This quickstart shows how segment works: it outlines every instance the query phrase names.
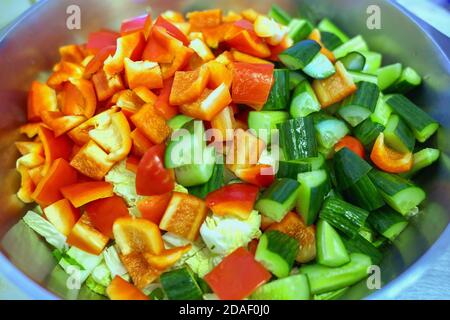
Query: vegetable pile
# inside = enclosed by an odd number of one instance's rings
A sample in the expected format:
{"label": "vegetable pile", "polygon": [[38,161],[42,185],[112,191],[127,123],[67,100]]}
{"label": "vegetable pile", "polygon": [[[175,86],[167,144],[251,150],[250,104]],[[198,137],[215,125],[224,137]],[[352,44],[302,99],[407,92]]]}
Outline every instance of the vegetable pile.
{"label": "vegetable pile", "polygon": [[[28,122],[19,129],[29,139],[15,143],[20,155],[16,164],[22,182],[17,197],[24,203],[35,203],[36,207],[24,216],[23,221],[51,245],[60,266],[69,273],[70,267],[80,268],[81,282],[98,294],[117,299],[332,299],[340,297],[352,285],[367,277],[367,268],[382,261],[382,248],[399,235],[426,196],[409,178],[438,159],[440,151],[422,146],[438,130],[439,124],[404,95],[422,83],[416,71],[399,63],[382,67],[382,54],[370,50],[362,36],[350,38],[327,18],[315,25],[307,19],[294,18],[275,5],[266,16],[253,10],[223,14],[220,9],[190,12],[186,17],[175,11],[166,11],[154,19],[146,15],[123,21],[119,32],[104,30],[91,33],[86,44],[62,46],[59,51],[61,58],[45,83],[33,81],[28,98]],[[215,135],[210,138],[208,129],[214,129]],[[274,150],[280,150],[279,157],[274,156]]]}

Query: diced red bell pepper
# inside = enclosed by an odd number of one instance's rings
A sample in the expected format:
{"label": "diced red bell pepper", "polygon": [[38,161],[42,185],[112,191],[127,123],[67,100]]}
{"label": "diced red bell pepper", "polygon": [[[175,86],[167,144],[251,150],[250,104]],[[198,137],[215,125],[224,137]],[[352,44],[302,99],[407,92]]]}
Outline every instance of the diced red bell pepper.
{"label": "diced red bell pepper", "polygon": [[64,92],[63,99],[62,112],[67,115],[71,115],[84,116],[87,118],[91,118],[95,114],[97,101],[95,92],[94,87],[91,81],[84,79],[78,79],[70,78],[69,81],[64,84]]}
{"label": "diced red bell pepper", "polygon": [[245,104],[250,106],[259,105],[264,105],[267,101],[273,82],[273,74],[274,66],[271,64],[258,64],[235,62],[232,67],[233,73],[232,98],[234,103],[241,104]]}
{"label": "diced red bell pepper", "polygon": [[71,78],[78,79],[82,77],[85,69],[81,65],[65,61],[61,61],[61,62],[54,66],[53,71],[54,71],[47,80],[47,85],[57,90],[61,90],[63,84],[71,79]]}
{"label": "diced red bell pepper", "polygon": [[233,72],[225,65],[216,61],[211,61],[206,64],[207,68],[208,67],[210,75],[209,76],[208,88],[214,89],[221,85],[223,83],[224,83],[229,87],[231,87],[233,78]]}
{"label": "diced red bell pepper", "polygon": [[150,89],[163,88],[163,81],[160,67],[157,62],[143,61],[133,61],[128,58],[125,58],[125,72],[126,80],[130,89],[134,89],[137,87],[142,86],[146,87]]}
{"label": "diced red bell pepper", "polygon": [[231,52],[232,56],[234,61],[239,62],[249,63],[264,64],[273,64],[270,61],[255,57],[246,53],[239,51],[235,49],[232,49]]}
{"label": "diced red bell pepper", "polygon": [[393,173],[402,173],[410,171],[413,165],[414,161],[412,152],[401,153],[387,146],[384,141],[384,134],[380,133],[374,144],[370,157],[373,162],[377,167],[386,172]]}
{"label": "diced red bell pepper", "polygon": [[70,157],[72,149],[72,143],[66,135],[62,135],[56,138],[54,134],[50,129],[40,126],[38,132],[38,136],[43,145],[45,157],[45,165],[42,174],[45,175],[48,171],[53,162],[57,159],[62,158],[68,160]]}
{"label": "diced red bell pepper", "polygon": [[146,14],[144,15],[138,16],[133,18],[122,21],[120,31],[121,36],[140,31],[144,31],[145,24],[147,20],[148,15]]}
{"label": "diced red bell pepper", "polygon": [[59,231],[67,237],[76,223],[80,217],[80,210],[72,206],[70,202],[66,199],[62,199],[58,201],[43,209],[45,216],[56,228]]}
{"label": "diced red bell pepper", "polygon": [[191,102],[197,99],[201,94],[206,87],[209,80],[210,72],[208,66],[203,66],[193,71],[176,71],[171,90],[169,101],[170,105],[179,105]]}
{"label": "diced red bell pepper", "polygon": [[211,209],[214,214],[222,216],[229,215],[237,217],[241,219],[247,219],[252,211],[259,191],[259,188],[253,185],[241,183],[236,183],[225,186],[208,194],[205,200],[207,206]]}
{"label": "diced red bell pepper", "polygon": [[141,130],[141,131],[152,143],[159,144],[165,141],[168,136],[170,135],[171,131],[170,127],[167,125],[166,121],[157,111],[155,107],[151,104],[145,104],[140,110],[131,117],[131,120],[136,127]]}
{"label": "diced red bell pepper", "polygon": [[237,167],[234,171],[235,175],[240,179],[245,182],[261,187],[266,188],[270,186],[273,182],[275,178],[274,172],[273,168],[269,165],[263,164],[258,164],[253,166],[247,167],[240,167],[242,168]]}
{"label": "diced red bell pepper", "polygon": [[218,26],[222,23],[222,9],[209,9],[211,10],[197,11],[193,11],[187,14],[192,31],[200,31],[205,28],[210,28]]}
{"label": "diced red bell pepper", "polygon": [[177,52],[174,59],[171,63],[162,63],[161,66],[162,75],[164,80],[169,78],[173,76],[174,75],[176,71],[182,70],[186,67],[189,62],[190,59],[194,53],[194,51],[190,48],[182,46]]}
{"label": "diced red bell pepper", "polygon": [[31,88],[28,95],[27,109],[28,117],[28,121],[38,121],[41,119],[40,115],[42,111],[57,111],[58,109],[57,99],[55,90],[44,84],[37,81],[32,81]]}
{"label": "diced red bell pepper", "polygon": [[167,32],[168,34],[182,42],[185,46],[189,46],[189,41],[185,34],[173,24],[160,15],[156,20],[154,25],[160,27],[164,28]]}
{"label": "diced red bell pepper", "polygon": [[88,41],[86,47],[95,54],[104,48],[107,47],[116,45],[116,42],[120,35],[119,33],[113,31],[107,30],[103,30],[99,31],[90,33],[88,37]]}
{"label": "diced red bell pepper", "polygon": [[160,91],[155,103],[155,107],[159,114],[160,114],[167,120],[171,119],[172,118],[179,113],[178,108],[175,106],[171,105],[169,101],[173,83],[174,79],[175,78],[170,78],[163,81],[163,87]]}
{"label": "diced red bell pepper", "polygon": [[102,180],[115,163],[108,159],[108,154],[101,148],[92,140],[91,140],[83,146],[75,155],[71,160],[70,165],[77,170],[82,174],[95,180]]}
{"label": "diced red bell pepper", "polygon": [[174,61],[175,57],[180,50],[183,46],[183,42],[171,35],[169,33],[165,28],[158,26],[153,26],[150,34],[145,48],[142,55],[142,59],[145,60],[161,63],[171,63]]}
{"label": "diced red bell pepper", "polygon": [[69,200],[76,209],[86,204],[96,200],[111,197],[113,196],[113,187],[110,183],[102,181],[96,181],[92,182],[83,182],[65,186],[61,188],[61,192],[65,198]]}
{"label": "diced red bell pepper", "polygon": [[59,48],[59,53],[62,61],[73,62],[71,63],[81,64],[85,57],[84,56],[83,52],[80,47],[80,46],[72,44],[70,45],[63,46]]}
{"label": "diced red bell pepper", "polygon": [[42,120],[45,124],[54,131],[55,137],[58,137],[70,130],[76,127],[82,123],[86,120],[86,116],[76,115],[65,115],[61,112],[57,111],[45,111],[41,113]]}
{"label": "diced red bell pepper", "polygon": [[259,241],[257,239],[252,239],[248,244],[248,251],[253,255],[257,254],[256,253],[256,251]]}
{"label": "diced red bell pepper", "polygon": [[[235,121],[234,114],[232,108],[228,106],[216,115],[211,121],[211,127],[215,129],[214,134],[214,141],[220,142],[221,141],[228,141],[233,139],[233,131],[235,127]],[[220,133],[220,136],[217,134]]]}
{"label": "diced red bell pepper", "polygon": [[111,300],[149,300],[151,299],[136,287],[130,283],[126,281],[118,275],[116,275],[107,288],[106,293]]}
{"label": "diced red bell pepper", "polygon": [[162,218],[170,200],[172,196],[172,192],[168,192],[168,193],[160,195],[150,196],[138,201],[137,206],[142,218],[149,220],[159,225]]}
{"label": "diced red bell pepper", "polygon": [[114,55],[116,48],[115,42],[114,40],[114,44],[109,46],[104,47],[98,51],[92,59],[86,66],[84,72],[84,76],[85,78],[89,78],[100,70],[102,69],[104,62],[108,57]]}
{"label": "diced red bell pepper", "polygon": [[335,146],[334,148],[336,152],[345,147],[349,148],[352,151],[363,159],[365,159],[365,151],[364,147],[360,141],[354,137],[350,136],[346,136],[340,140]]}
{"label": "diced red bell pepper", "polygon": [[126,163],[126,169],[136,174],[137,174],[138,167],[140,160],[139,158],[132,156],[131,156],[127,158]]}
{"label": "diced red bell pepper", "polygon": [[104,70],[100,70],[92,76],[92,81],[94,85],[98,100],[100,101],[104,101],[112,97],[116,93],[124,89],[125,89],[122,78],[120,74],[112,75],[112,76],[105,74]]}
{"label": "diced red bell pepper", "polygon": [[215,294],[222,300],[241,300],[247,297],[260,286],[265,283],[271,278],[271,274],[261,264],[255,260],[253,255],[241,246],[228,256],[208,274],[204,278]]}
{"label": "diced red bell pepper", "polygon": [[226,38],[226,42],[229,46],[238,50],[256,57],[263,58],[267,58],[271,56],[271,52],[267,44],[253,33],[246,30],[243,30],[238,33],[230,38]]}
{"label": "diced red bell pepper", "polygon": [[232,172],[236,172],[238,169],[251,167],[257,164],[258,161],[261,154],[265,149],[265,145],[264,141],[258,138],[254,135],[247,131],[240,129],[236,129],[234,133],[233,143],[227,151],[226,159],[226,163],[228,167]]}
{"label": "diced red bell pepper", "polygon": [[95,255],[100,255],[103,250],[107,244],[110,239],[94,228],[92,222],[87,214],[83,214],[72,229],[67,239],[67,243],[71,246],[73,246],[86,252]]}
{"label": "diced red bell pepper", "polygon": [[121,217],[125,217],[129,216],[128,208],[125,202],[121,197],[117,196],[113,196],[107,198],[99,199],[91,202],[86,205],[85,209],[88,216],[89,216],[93,226],[106,236],[113,239],[113,225],[116,220]]}

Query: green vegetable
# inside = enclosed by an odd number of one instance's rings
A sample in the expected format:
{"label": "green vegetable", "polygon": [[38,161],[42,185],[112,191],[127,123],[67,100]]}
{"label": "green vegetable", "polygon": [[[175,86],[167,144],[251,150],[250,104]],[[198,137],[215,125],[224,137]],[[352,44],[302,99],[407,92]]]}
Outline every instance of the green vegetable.
{"label": "green vegetable", "polygon": [[355,184],[358,181],[373,168],[364,160],[348,148],[342,148],[335,154],[334,159],[334,167],[335,171],[336,179],[338,183],[340,190],[344,190]]}
{"label": "green vegetable", "polygon": [[293,93],[293,94],[290,106],[290,113],[293,118],[303,117],[307,116],[312,113],[320,110],[321,106],[308,80],[304,80],[298,84]]}
{"label": "green vegetable", "polygon": [[370,214],[367,220],[370,225],[380,234],[392,241],[405,229],[409,222],[400,214],[395,211],[389,207],[384,207],[375,211]]}
{"label": "green vegetable", "polygon": [[220,188],[224,185],[224,165],[219,163],[215,163],[213,171],[211,177],[206,183],[200,185],[194,186],[189,188],[189,194],[196,196],[203,199],[211,192],[216,190]]}
{"label": "green vegetable", "polygon": [[292,70],[297,70],[305,68],[314,58],[319,52],[321,50],[321,46],[316,42],[312,40],[305,40],[298,42],[291,47],[279,54],[279,58],[283,64],[287,67]]}
{"label": "green vegetable", "polygon": [[387,88],[386,87],[386,92],[389,93],[406,93],[410,91],[421,84],[422,80],[419,74],[413,69],[409,67],[405,67],[407,68],[403,69],[399,79],[393,84]]}
{"label": "green vegetable", "polygon": [[163,289],[169,300],[202,300],[203,293],[197,282],[195,281],[195,277],[192,271],[189,267],[184,267],[163,273],[160,277],[160,279]]}
{"label": "green vegetable", "polygon": [[173,130],[171,131],[175,131],[182,128],[183,126],[193,120],[193,118],[182,114],[181,114],[174,116],[174,117],[167,121],[168,126]]}
{"label": "green vegetable", "polygon": [[289,84],[289,79],[290,71],[286,69],[275,69],[273,72],[273,84],[267,101],[263,108],[263,110],[267,111],[272,110],[283,110],[287,108],[289,104],[290,95]]}
{"label": "green vegetable", "polygon": [[343,43],[340,38],[333,33],[332,32],[322,31],[321,34],[321,41],[326,48],[331,51],[332,51],[338,47],[343,44]]}
{"label": "green vegetable", "polygon": [[343,191],[346,198],[352,203],[366,210],[371,211],[382,207],[385,203],[382,196],[378,191],[378,190],[367,175],[364,175],[356,182]]}
{"label": "green vegetable", "polygon": [[334,55],[336,59],[342,58],[351,52],[356,51],[360,52],[361,51],[368,51],[368,46],[367,44],[361,35],[359,35],[349,40],[344,42],[341,46],[337,47],[333,52]]}
{"label": "green vegetable", "polygon": [[344,43],[350,40],[348,36],[340,29],[330,20],[328,18],[324,18],[324,19],[320,21],[318,25],[318,29],[323,32],[329,32],[334,34],[335,35]]}
{"label": "green vegetable", "polygon": [[325,55],[319,52],[306,66],[302,69],[304,73],[315,79],[324,79],[329,77],[336,72],[334,65],[330,61]]}
{"label": "green vegetable", "polygon": [[415,141],[415,137],[413,133],[402,119],[397,115],[393,113],[390,118],[386,127],[384,131],[384,135],[386,143],[392,148],[402,153],[406,153],[414,151]]}
{"label": "green vegetable", "polygon": [[339,59],[348,71],[362,71],[366,63],[366,59],[364,55],[358,52],[353,51],[349,53],[345,56]]}
{"label": "green vegetable", "polygon": [[376,74],[376,73],[381,66],[382,62],[382,56],[380,53],[368,51],[360,51],[361,54],[365,56],[366,62],[362,71],[371,74]]}
{"label": "green vegetable", "polygon": [[215,163],[215,149],[213,146],[209,146],[204,149],[203,154],[203,160],[198,164],[190,164],[175,168],[175,174],[177,183],[178,183],[185,187],[190,187],[204,184],[204,183],[208,182],[212,175],[214,169]]}
{"label": "green vegetable", "polygon": [[277,124],[285,122],[289,119],[289,113],[282,111],[250,111],[248,117],[248,125],[250,129],[254,130],[256,136],[261,139],[267,143],[270,143],[272,130],[276,129]]}
{"label": "green vegetable", "polygon": [[371,117],[365,120],[360,124],[354,128],[353,132],[355,136],[366,148],[371,150],[374,142],[378,138],[379,134],[383,132],[385,128],[382,124],[373,121]]}
{"label": "green vegetable", "polygon": [[315,117],[315,127],[317,135],[317,140],[320,146],[326,149],[332,148],[344,137],[349,134],[349,130],[347,126],[344,121],[338,119],[332,116],[324,115],[320,115],[320,113],[316,113],[317,117]]}
{"label": "green vegetable", "polygon": [[330,224],[323,220],[319,220],[317,227],[316,235],[317,251],[317,262],[322,265],[330,267],[338,267],[343,265],[349,262],[350,258],[347,252],[346,248],[339,235]]}
{"label": "green vegetable", "polygon": [[381,261],[383,256],[379,249],[377,248],[370,242],[361,235],[357,235],[351,238],[345,236],[342,238],[348,251],[351,253],[360,253],[370,257],[373,264],[379,264]]}
{"label": "green vegetable", "polygon": [[437,161],[440,155],[440,151],[437,149],[429,148],[425,148],[413,154],[414,161],[412,169],[408,172],[404,174],[402,174],[402,176],[407,178],[412,176],[422,169],[427,167],[431,165],[436,161]]}
{"label": "green vegetable", "polygon": [[279,132],[280,147],[282,148],[285,160],[295,160],[316,157],[318,156],[317,145],[314,129],[314,124],[312,116],[305,117],[301,117],[289,120],[283,123],[277,125]]}
{"label": "green vegetable", "polygon": [[288,25],[292,18],[291,17],[289,14],[277,5],[276,4],[272,4],[272,6],[268,14],[268,16],[272,18],[277,22],[284,25]]}
{"label": "green vegetable", "polygon": [[288,29],[288,36],[296,43],[305,39],[306,39],[313,30],[313,26],[310,21],[309,21],[305,19],[300,19],[294,18],[289,22]]}
{"label": "green vegetable", "polygon": [[400,78],[402,71],[402,66],[399,62],[395,64],[389,65],[379,68],[377,72],[376,73],[378,77],[378,83],[380,90],[384,91],[385,90],[391,86]]}
{"label": "green vegetable", "polygon": [[260,287],[251,295],[250,299],[257,300],[308,300],[310,297],[310,292],[308,280],[306,276],[302,274],[297,274],[284,278],[269,282],[265,284]]}

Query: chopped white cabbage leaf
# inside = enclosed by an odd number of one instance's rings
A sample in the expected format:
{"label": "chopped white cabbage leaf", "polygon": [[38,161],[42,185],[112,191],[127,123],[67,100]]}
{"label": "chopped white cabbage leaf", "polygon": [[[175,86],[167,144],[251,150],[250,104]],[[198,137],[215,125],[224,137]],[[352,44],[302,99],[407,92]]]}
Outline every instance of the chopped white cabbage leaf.
{"label": "chopped white cabbage leaf", "polygon": [[97,283],[105,287],[109,285],[112,280],[112,275],[110,271],[105,262],[101,262],[98,266],[94,268],[91,275],[93,280]]}
{"label": "chopped white cabbage leaf", "polygon": [[60,232],[47,220],[42,216],[32,211],[28,211],[24,217],[23,216],[23,221],[33,230],[45,239],[49,244],[62,251],[64,251],[69,247],[66,243],[66,237]]}
{"label": "chopped white cabbage leaf", "polygon": [[113,185],[113,191],[116,195],[120,196],[125,200],[129,207],[135,207],[137,201],[142,198],[142,197],[137,194],[135,184],[136,186],[136,174],[126,168],[126,160],[123,160],[114,166],[108,173],[105,177],[105,180]]}
{"label": "chopped white cabbage leaf", "polygon": [[125,267],[122,263],[120,259],[117,251],[113,245],[109,247],[104,250],[103,255],[106,265],[111,273],[111,277],[113,278],[117,275],[122,276],[128,273]]}
{"label": "chopped white cabbage leaf", "polygon": [[86,252],[75,247],[71,247],[63,256],[59,262],[59,265],[70,275],[74,277],[76,276],[80,277],[77,279],[81,284],[85,281],[97,266],[102,262],[103,256],[102,254],[97,256]]}

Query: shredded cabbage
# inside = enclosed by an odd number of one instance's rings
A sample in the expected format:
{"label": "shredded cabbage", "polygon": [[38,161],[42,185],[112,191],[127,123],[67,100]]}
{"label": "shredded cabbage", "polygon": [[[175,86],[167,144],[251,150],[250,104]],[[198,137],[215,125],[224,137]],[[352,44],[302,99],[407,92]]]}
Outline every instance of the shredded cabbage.
{"label": "shredded cabbage", "polygon": [[24,217],[23,216],[23,221],[33,230],[41,236],[45,238],[45,239],[49,244],[62,251],[65,251],[68,247],[66,243],[66,237],[60,232],[48,221],[40,215],[32,211],[28,211]]}
{"label": "shredded cabbage", "polygon": [[122,276],[128,273],[126,269],[122,263],[117,252],[117,251],[114,246],[109,246],[111,247],[106,248],[103,254],[106,266],[107,266],[111,274],[112,279],[113,278],[117,275]]}
{"label": "shredded cabbage", "polygon": [[125,200],[129,207],[135,207],[137,201],[143,198],[137,194],[135,184],[136,186],[136,177],[135,173],[131,171],[126,168],[126,160],[123,160],[114,166],[108,173],[105,177],[105,181],[110,182],[113,186],[113,192]]}

